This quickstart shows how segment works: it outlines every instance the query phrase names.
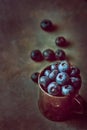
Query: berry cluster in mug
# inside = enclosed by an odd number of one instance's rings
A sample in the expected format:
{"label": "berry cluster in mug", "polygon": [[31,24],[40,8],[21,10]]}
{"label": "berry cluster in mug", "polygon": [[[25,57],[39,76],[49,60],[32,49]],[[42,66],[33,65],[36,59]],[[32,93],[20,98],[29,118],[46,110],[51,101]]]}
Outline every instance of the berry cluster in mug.
{"label": "berry cluster in mug", "polygon": [[[41,86],[44,91],[53,96],[62,96],[71,95],[77,93],[81,86],[82,80],[81,82],[80,70],[76,66],[72,65],[66,60],[67,58],[65,53],[64,50],[60,49],[58,49],[54,52],[51,48],[47,49],[42,52],[38,49],[34,50],[32,50],[31,55],[31,59],[36,62],[40,62],[44,60],[51,61],[59,61],[57,62],[52,64],[48,67],[44,69],[41,73],[37,72],[36,72],[31,75],[31,79],[36,83],[37,83]],[[46,19],[41,21],[40,26],[42,29],[42,30],[50,32],[55,30],[55,25],[54,27],[53,23],[49,20]],[[55,39],[55,44],[60,47],[64,47],[68,45],[69,42],[62,36],[60,36]]]}
{"label": "berry cluster in mug", "polygon": [[59,61],[61,62],[51,64],[50,66],[44,69],[40,75],[39,79],[39,83],[43,90],[47,92],[49,94],[55,96],[64,96],[73,94],[77,93],[81,86],[81,80],[80,71],[76,66],[70,65],[71,64],[67,61],[65,60],[63,61]]}

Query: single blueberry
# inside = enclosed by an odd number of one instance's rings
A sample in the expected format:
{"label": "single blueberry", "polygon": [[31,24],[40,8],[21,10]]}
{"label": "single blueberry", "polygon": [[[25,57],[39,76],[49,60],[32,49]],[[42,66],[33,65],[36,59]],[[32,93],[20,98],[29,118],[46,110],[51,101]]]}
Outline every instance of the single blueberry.
{"label": "single blueberry", "polygon": [[36,72],[32,74],[31,77],[32,81],[36,83],[38,83],[38,80],[39,72]]}
{"label": "single blueberry", "polygon": [[64,85],[68,83],[69,79],[69,75],[65,72],[60,72],[62,73],[58,73],[58,75],[56,77],[56,82],[60,85]]}
{"label": "single blueberry", "polygon": [[68,61],[64,60],[65,61],[61,61],[58,67],[58,70],[61,72],[68,72],[70,68],[70,65]]}
{"label": "single blueberry", "polygon": [[68,43],[64,37],[62,36],[58,36],[60,37],[57,37],[55,41],[56,45],[61,47],[65,47]]}
{"label": "single blueberry", "polygon": [[69,95],[74,93],[74,87],[71,85],[65,85],[63,86],[62,87],[62,93],[65,97],[65,95]]}
{"label": "single blueberry", "polygon": [[75,89],[79,89],[81,86],[82,80],[81,82],[81,77],[70,77],[70,80],[72,87],[73,85]]}
{"label": "single blueberry", "polygon": [[36,49],[38,50],[33,50],[31,53],[31,59],[37,62],[39,62],[43,60],[43,56],[40,50]]}
{"label": "single blueberry", "polygon": [[50,76],[48,75],[52,72],[49,70],[45,70],[44,75],[46,76]]}
{"label": "single blueberry", "polygon": [[59,49],[55,52],[55,56],[57,60],[65,60],[65,58],[66,56],[64,51],[60,49]]}
{"label": "single blueberry", "polygon": [[47,90],[48,94],[55,96],[59,95],[60,93],[60,87],[56,82],[52,82],[48,85]]}
{"label": "single blueberry", "polygon": [[54,61],[55,59],[55,55],[54,51],[50,49],[47,49],[43,51],[43,55],[44,59],[50,61]]}
{"label": "single blueberry", "polygon": [[42,85],[45,89],[50,82],[50,79],[46,76],[42,76],[39,78],[39,82],[41,86]]}
{"label": "single blueberry", "polygon": [[71,66],[70,69],[70,76],[75,77],[73,76],[78,76],[80,73],[79,67],[78,69],[76,66]]}
{"label": "single blueberry", "polygon": [[53,63],[51,66],[51,70],[58,70],[58,64]]}
{"label": "single blueberry", "polygon": [[54,70],[49,74],[49,78],[52,80],[55,80],[58,73],[58,70]]}
{"label": "single blueberry", "polygon": [[44,31],[51,31],[53,27],[53,25],[51,21],[52,20],[45,19],[41,21],[40,26]]}

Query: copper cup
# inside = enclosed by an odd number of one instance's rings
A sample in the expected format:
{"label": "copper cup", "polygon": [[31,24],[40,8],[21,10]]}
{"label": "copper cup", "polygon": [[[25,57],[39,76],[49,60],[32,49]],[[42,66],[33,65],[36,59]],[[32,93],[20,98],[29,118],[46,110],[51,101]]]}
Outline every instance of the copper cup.
{"label": "copper cup", "polygon": [[[76,97],[78,97],[78,92],[72,95],[64,96],[53,96],[47,93],[42,87],[38,81],[39,87],[39,91],[38,104],[40,112],[47,118],[54,121],[63,121],[70,118],[71,117],[73,113],[82,113],[83,109],[83,107],[80,100],[78,100],[80,99]],[[41,71],[41,74],[40,72],[38,80],[39,82],[39,78],[43,75],[43,73],[45,70],[46,69],[50,67],[49,65],[48,67],[47,67]],[[79,108],[74,108],[77,106]]]}

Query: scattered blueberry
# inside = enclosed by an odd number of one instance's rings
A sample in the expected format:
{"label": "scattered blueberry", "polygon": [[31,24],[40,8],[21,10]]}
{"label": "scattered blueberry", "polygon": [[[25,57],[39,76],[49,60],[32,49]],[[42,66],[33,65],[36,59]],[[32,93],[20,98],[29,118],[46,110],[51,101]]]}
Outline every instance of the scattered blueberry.
{"label": "scattered blueberry", "polygon": [[50,82],[50,79],[46,76],[41,76],[39,80],[40,85],[42,85],[45,89]]}
{"label": "scattered blueberry", "polygon": [[56,82],[60,85],[64,85],[68,83],[69,79],[69,75],[65,72],[61,72],[60,74],[59,72],[56,78]]}
{"label": "scattered blueberry", "polygon": [[57,37],[55,41],[56,45],[61,47],[65,47],[68,43],[64,37],[62,36],[58,36],[60,37]]}
{"label": "scattered blueberry", "polygon": [[38,83],[38,80],[39,72],[36,72],[32,74],[31,77],[32,81],[35,81],[33,82]]}
{"label": "scattered blueberry", "polygon": [[55,56],[57,60],[65,60],[65,52],[63,50],[59,49],[55,52]]}
{"label": "scattered blueberry", "polygon": [[58,70],[61,72],[68,72],[70,68],[70,65],[68,61],[64,60],[63,62],[62,60],[58,67]]}
{"label": "scattered blueberry", "polygon": [[49,75],[49,77],[50,79],[55,81],[56,77],[58,73],[58,70],[53,70]]}
{"label": "scattered blueberry", "polygon": [[71,66],[70,69],[70,76],[75,77],[73,76],[78,76],[80,73],[79,67],[78,69],[76,66]]}
{"label": "scattered blueberry", "polygon": [[65,97],[65,95],[69,95],[74,92],[74,87],[71,85],[65,85],[63,86],[62,87],[62,93]]}
{"label": "scattered blueberry", "polygon": [[44,59],[50,61],[54,61],[55,59],[55,55],[54,51],[50,49],[47,49],[43,51],[43,55]]}
{"label": "scattered blueberry", "polygon": [[71,77],[70,80],[71,83],[75,89],[77,89],[81,87],[81,78],[75,77]]}
{"label": "scattered blueberry", "polygon": [[31,52],[31,56],[32,60],[36,61],[37,62],[42,61],[43,60],[43,56],[40,50],[36,49],[38,50],[34,50]]}
{"label": "scattered blueberry", "polygon": [[53,63],[51,66],[51,70],[57,70],[58,68],[58,64]]}
{"label": "scattered blueberry", "polygon": [[46,76],[50,76],[48,75],[52,72],[49,70],[45,70],[44,75]]}
{"label": "scattered blueberry", "polygon": [[60,91],[60,87],[56,82],[52,82],[48,85],[47,90],[47,92],[51,95],[55,96],[59,95]]}
{"label": "scattered blueberry", "polygon": [[44,31],[51,31],[53,27],[53,25],[51,21],[52,20],[45,19],[41,21],[40,26]]}

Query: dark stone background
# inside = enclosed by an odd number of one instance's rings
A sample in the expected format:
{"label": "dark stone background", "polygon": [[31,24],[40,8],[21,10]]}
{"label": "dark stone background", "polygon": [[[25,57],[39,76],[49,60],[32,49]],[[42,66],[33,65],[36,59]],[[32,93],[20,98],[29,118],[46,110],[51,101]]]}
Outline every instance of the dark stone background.
{"label": "dark stone background", "polygon": [[[0,0],[0,130],[87,130],[87,118],[75,118],[67,121],[61,122],[53,122],[48,120],[42,116],[38,109],[37,103],[38,91],[38,86],[31,81],[30,77],[32,73],[36,71],[40,71],[42,68],[50,63],[45,61],[40,63],[36,63],[30,59],[30,52],[34,49],[39,49],[43,51],[44,49],[49,48],[56,50],[57,48],[55,45],[55,38],[60,35],[64,36],[70,41],[70,45],[66,48],[64,50],[69,58],[70,62],[76,65],[80,68],[83,82],[80,91],[81,96],[87,101],[87,59],[86,61],[87,55],[87,0],[46,0],[35,0],[37,1],[31,0]],[[40,23],[44,18],[51,19],[55,25],[56,24],[58,28],[53,32],[48,33],[43,31],[40,27]]]}

